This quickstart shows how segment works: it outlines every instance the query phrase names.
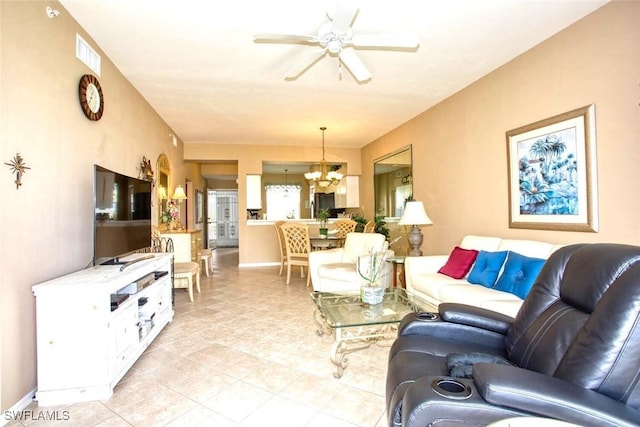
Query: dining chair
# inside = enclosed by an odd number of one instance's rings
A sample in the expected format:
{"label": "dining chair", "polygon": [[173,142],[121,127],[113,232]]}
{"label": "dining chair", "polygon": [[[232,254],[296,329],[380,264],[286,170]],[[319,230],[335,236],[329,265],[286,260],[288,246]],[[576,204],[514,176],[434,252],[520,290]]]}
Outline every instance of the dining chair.
{"label": "dining chair", "polygon": [[344,238],[346,237],[347,233],[354,232],[356,227],[358,223],[356,221],[349,219],[343,219],[333,222],[334,229],[338,232],[336,232],[337,237]]}
{"label": "dining chair", "polygon": [[373,233],[375,230],[375,221],[371,220],[366,223],[364,227],[364,233]]}
{"label": "dining chair", "polygon": [[[309,254],[311,251],[308,225],[300,223],[288,222],[281,225],[280,228],[283,232],[286,250],[287,276],[286,284],[290,283],[291,270],[292,266],[296,265],[301,267],[301,278],[305,277],[304,268],[309,266]],[[307,271],[307,288],[310,283],[310,276]]]}
{"label": "dining chair", "polygon": [[281,229],[281,225],[285,224],[285,221],[276,221],[274,224],[274,228],[275,228],[278,240],[280,252],[280,268],[279,275],[281,275],[287,260],[286,247],[284,235]]}

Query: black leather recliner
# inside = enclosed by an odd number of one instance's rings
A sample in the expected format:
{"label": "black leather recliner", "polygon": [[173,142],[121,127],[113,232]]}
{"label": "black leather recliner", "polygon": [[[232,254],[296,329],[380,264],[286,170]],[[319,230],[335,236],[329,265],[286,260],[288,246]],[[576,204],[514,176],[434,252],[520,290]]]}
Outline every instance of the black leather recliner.
{"label": "black leather recliner", "polygon": [[586,426],[640,426],[640,247],[617,244],[580,244],[562,247],[548,259],[515,319],[479,308],[457,304],[441,304],[437,315],[421,313],[407,315],[400,324],[397,338],[390,350],[386,388],[387,410],[390,426],[483,426],[502,419],[521,416],[547,417]]}

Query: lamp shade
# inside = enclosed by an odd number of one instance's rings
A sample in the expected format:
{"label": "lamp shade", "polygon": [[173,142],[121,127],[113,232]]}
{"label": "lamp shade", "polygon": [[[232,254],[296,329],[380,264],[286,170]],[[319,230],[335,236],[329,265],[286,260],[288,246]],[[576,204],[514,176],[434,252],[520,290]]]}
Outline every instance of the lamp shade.
{"label": "lamp shade", "polygon": [[188,198],[187,197],[182,186],[178,185],[179,186],[176,186],[174,193],[172,197],[173,200],[185,200]]}
{"label": "lamp shade", "polygon": [[433,223],[427,214],[424,207],[423,202],[419,201],[410,201],[406,203],[403,215],[398,223],[400,225],[432,225]]}

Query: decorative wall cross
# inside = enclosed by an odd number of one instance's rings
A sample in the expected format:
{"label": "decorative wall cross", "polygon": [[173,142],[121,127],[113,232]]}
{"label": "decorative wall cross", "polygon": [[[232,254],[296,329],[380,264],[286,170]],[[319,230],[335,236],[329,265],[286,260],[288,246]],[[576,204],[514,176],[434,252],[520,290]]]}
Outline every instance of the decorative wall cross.
{"label": "decorative wall cross", "polygon": [[21,180],[23,174],[30,168],[26,166],[23,159],[18,152],[11,162],[5,162],[5,165],[10,166],[11,172],[16,174],[16,180],[14,181],[16,185],[16,190],[22,185]]}

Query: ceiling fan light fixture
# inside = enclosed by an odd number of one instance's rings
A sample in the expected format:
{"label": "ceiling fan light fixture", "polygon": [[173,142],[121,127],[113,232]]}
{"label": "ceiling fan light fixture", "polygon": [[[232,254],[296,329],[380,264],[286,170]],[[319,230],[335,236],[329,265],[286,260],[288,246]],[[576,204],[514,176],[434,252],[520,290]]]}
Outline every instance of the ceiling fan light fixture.
{"label": "ceiling fan light fixture", "polygon": [[285,80],[291,81],[296,79],[321,59],[327,56],[339,59],[339,77],[341,81],[341,67],[343,63],[359,84],[367,83],[372,77],[366,66],[352,48],[358,48],[392,50],[416,50],[420,43],[416,36],[409,34],[354,34],[352,26],[359,11],[356,1],[342,0],[336,2],[335,10],[327,12],[328,22],[320,26],[316,35],[280,34],[257,34],[253,37],[255,42],[264,42],[291,43],[311,45],[317,48],[295,63],[285,74]]}
{"label": "ceiling fan light fixture", "polygon": [[330,40],[327,44],[327,48],[330,54],[337,54],[341,51],[342,45],[340,41],[338,40]]}

